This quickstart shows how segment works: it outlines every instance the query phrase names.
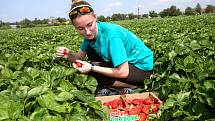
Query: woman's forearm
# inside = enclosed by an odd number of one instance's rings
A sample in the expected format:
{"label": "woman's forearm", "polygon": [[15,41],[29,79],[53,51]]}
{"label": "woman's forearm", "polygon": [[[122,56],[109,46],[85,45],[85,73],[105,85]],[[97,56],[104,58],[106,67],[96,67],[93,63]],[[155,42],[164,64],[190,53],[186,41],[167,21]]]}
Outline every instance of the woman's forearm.
{"label": "woman's forearm", "polygon": [[77,60],[81,60],[81,58],[76,54],[69,54],[68,56],[68,60],[73,63],[77,62],[75,61]]}
{"label": "woman's forearm", "polygon": [[86,53],[80,50],[81,51],[79,51],[76,53],[75,54],[69,53],[68,58],[69,61],[73,63],[75,63],[77,59],[78,60],[83,60],[85,58],[86,54]]}
{"label": "woman's forearm", "polygon": [[92,71],[95,72],[111,77],[120,78],[127,78],[128,74],[129,74],[129,70],[128,63],[126,62],[124,63],[117,68],[111,68],[107,67],[95,66],[92,67]]}

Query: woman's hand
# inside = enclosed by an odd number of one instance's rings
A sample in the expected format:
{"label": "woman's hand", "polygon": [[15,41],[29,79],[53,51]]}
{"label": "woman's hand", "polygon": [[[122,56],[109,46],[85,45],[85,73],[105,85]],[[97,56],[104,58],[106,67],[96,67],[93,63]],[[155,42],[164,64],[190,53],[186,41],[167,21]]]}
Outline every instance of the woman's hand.
{"label": "woman's hand", "polygon": [[57,47],[56,54],[57,57],[62,57],[67,59],[69,55],[70,50],[68,48],[64,47],[59,47],[58,49]]}
{"label": "woman's hand", "polygon": [[77,60],[75,61],[77,62],[72,64],[74,68],[78,69],[81,73],[87,73],[91,71],[92,67],[93,66],[89,63],[85,61]]}

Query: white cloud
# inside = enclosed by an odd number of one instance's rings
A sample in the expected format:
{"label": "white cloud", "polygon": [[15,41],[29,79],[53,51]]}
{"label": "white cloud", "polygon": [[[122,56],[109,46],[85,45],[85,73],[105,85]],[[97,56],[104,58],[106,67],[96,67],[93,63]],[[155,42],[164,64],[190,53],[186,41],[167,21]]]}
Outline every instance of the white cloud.
{"label": "white cloud", "polygon": [[121,6],[121,3],[119,2],[114,2],[116,3],[111,3],[107,6],[112,7]]}
{"label": "white cloud", "polygon": [[167,2],[172,0],[157,0],[160,2]]}
{"label": "white cloud", "polygon": [[118,7],[122,5],[122,3],[120,2],[116,2],[108,4],[108,6],[102,10],[102,12],[106,12],[106,13],[114,10],[115,7]]}

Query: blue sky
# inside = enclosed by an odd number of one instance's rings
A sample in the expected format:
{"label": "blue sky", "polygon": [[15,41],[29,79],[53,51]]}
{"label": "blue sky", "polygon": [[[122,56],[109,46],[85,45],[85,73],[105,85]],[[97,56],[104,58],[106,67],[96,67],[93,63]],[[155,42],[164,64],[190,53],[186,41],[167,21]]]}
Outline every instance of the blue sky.
{"label": "blue sky", "polygon": [[[42,19],[52,17],[61,17],[68,18],[67,15],[70,8],[71,2],[71,0],[1,0],[0,9],[0,20],[4,21],[5,22],[14,22],[22,20],[25,18],[32,20],[35,18]],[[152,10],[159,12],[166,8],[170,7],[172,5],[176,5],[176,7],[181,9],[181,11],[184,11],[186,7],[195,7],[197,3],[201,3],[200,4],[202,8],[209,4],[211,5],[215,5],[215,0],[87,0],[93,7],[97,15],[111,16],[112,14],[117,13],[133,13],[137,14],[137,9],[139,6],[140,12],[140,14],[150,13],[148,12]]]}

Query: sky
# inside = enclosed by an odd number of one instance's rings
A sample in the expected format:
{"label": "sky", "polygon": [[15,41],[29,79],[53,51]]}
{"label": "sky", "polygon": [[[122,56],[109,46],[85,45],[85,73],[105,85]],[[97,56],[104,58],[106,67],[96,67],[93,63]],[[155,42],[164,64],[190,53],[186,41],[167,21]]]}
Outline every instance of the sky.
{"label": "sky", "polygon": [[[0,5],[0,20],[4,21],[5,22],[13,22],[20,21],[26,18],[33,20],[36,18],[39,19],[45,19],[51,17],[59,17],[68,18],[68,13],[70,9],[71,4],[71,0],[1,0]],[[153,10],[158,13],[164,9],[168,8],[172,5],[174,5],[182,11],[184,11],[186,7],[190,7],[195,8],[198,2],[200,4],[202,8],[204,8],[208,5],[215,5],[215,0],[85,0],[88,2],[92,5],[97,16],[104,15],[105,17],[110,16],[115,13],[122,13],[126,14],[131,13],[137,14],[139,9],[140,14],[148,14],[150,10],[151,11]]]}

